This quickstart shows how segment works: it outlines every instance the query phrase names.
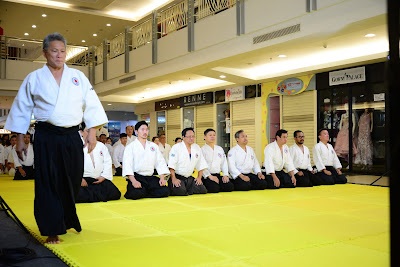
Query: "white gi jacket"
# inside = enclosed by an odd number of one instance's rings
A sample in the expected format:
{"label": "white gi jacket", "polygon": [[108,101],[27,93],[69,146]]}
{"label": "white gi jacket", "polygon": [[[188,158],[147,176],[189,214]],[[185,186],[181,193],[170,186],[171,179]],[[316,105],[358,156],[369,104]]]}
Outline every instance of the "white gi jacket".
{"label": "white gi jacket", "polygon": [[164,158],[166,162],[167,163],[168,163],[169,155],[170,149],[171,151],[171,147],[170,145],[166,143],[165,146],[165,148],[161,143],[157,146],[159,146],[159,149]]}
{"label": "white gi jacket", "polygon": [[[112,161],[107,149],[105,145],[101,142],[97,142],[96,146],[90,154],[88,152],[88,148],[87,146],[83,149],[84,153],[84,172],[83,177],[97,178],[101,176],[111,181],[112,181],[113,177],[112,172]],[[92,160],[91,155],[93,156],[94,164]]]}
{"label": "white gi jacket", "polygon": [[27,166],[33,166],[34,164],[34,154],[33,145],[31,144],[29,144],[27,150],[27,155],[23,154],[23,158],[24,160],[19,159],[16,152],[15,147],[12,151],[13,158],[14,160],[14,164],[15,168],[22,166],[22,165]]}
{"label": "white gi jacket", "polygon": [[108,144],[105,144],[105,146],[106,146],[111,157],[113,156],[113,149],[112,145]]}
{"label": "white gi jacket", "polygon": [[6,156],[5,153],[6,148],[2,147],[4,146],[0,144],[0,163],[4,165],[5,163]]}
{"label": "white gi jacket", "polygon": [[152,176],[154,172],[154,169],[156,169],[158,174],[162,174],[166,175],[171,174],[164,159],[157,145],[154,143],[146,140],[145,148],[138,139],[137,139],[130,144],[126,146],[123,158],[123,169],[122,176],[133,175],[135,172],[141,175],[146,176]]}
{"label": "white gi jacket", "polygon": [[238,144],[228,151],[228,162],[229,172],[234,180],[241,174],[247,174],[252,172],[252,171],[256,174],[261,171],[260,165],[258,161],[254,151],[251,147],[247,146],[245,152]]}
{"label": "white gi jacket", "polygon": [[200,147],[196,144],[191,144],[191,156],[190,156],[187,148],[184,142],[182,142],[172,146],[171,150],[170,150],[168,166],[169,168],[174,169],[176,174],[186,177],[190,177],[193,173],[195,168],[198,172],[207,168],[207,164],[203,157],[203,155]]}
{"label": "white gi jacket", "polygon": [[4,160],[8,160],[8,158],[11,153],[13,147],[10,145],[6,147],[4,147]]}
{"label": "white gi jacket", "polygon": [[7,163],[14,163],[13,149],[14,151],[15,149],[15,144],[12,148],[10,145],[9,147],[11,147],[11,149],[8,155],[7,161],[9,162]]}
{"label": "white gi jacket", "polygon": [[292,157],[294,168],[295,166],[294,174],[298,173],[298,169],[301,169],[310,171],[314,170],[312,168],[310,154],[308,147],[304,146],[303,144],[304,154],[300,147],[296,144],[294,144],[289,148],[291,157]]}
{"label": "white gi jacket", "polygon": [[207,169],[203,171],[203,177],[205,178],[214,173],[220,174],[221,170],[223,172],[223,176],[229,176],[228,165],[225,153],[222,147],[218,146],[219,145],[214,145],[214,149],[212,149],[209,145],[205,144],[201,149],[205,160],[207,163]]}
{"label": "white gi jacket", "polygon": [[88,129],[108,123],[107,117],[95,91],[86,77],[81,71],[68,67],[65,63],[63,71],[61,82],[59,86],[46,64],[42,68],[30,73],[23,82],[13,103],[4,128],[11,131],[25,134],[29,127],[32,111],[37,121],[47,122],[56,126],[65,127],[75,126],[79,124],[84,120]]}
{"label": "white gi jacket", "polygon": [[[132,137],[127,136],[127,145],[136,140],[137,137],[134,135],[130,136]],[[115,147],[121,144],[121,142],[119,139],[118,141],[114,143],[113,147],[115,150]]]}
{"label": "white gi jacket", "polygon": [[276,140],[265,147],[264,152],[264,166],[267,174],[274,173],[276,172],[274,171],[281,171],[284,167],[287,172],[294,171],[295,168],[294,168],[292,160],[290,153],[289,148],[286,144],[282,146],[282,154]]}
{"label": "white gi jacket", "polygon": [[121,166],[120,162],[124,161],[123,160],[124,151],[127,145],[125,146],[121,144],[118,144],[114,149],[112,159],[113,159],[113,163],[116,169],[117,168]]}
{"label": "white gi jacket", "polygon": [[313,159],[318,171],[322,171],[325,167],[326,166],[333,166],[335,169],[342,168],[342,166],[338,158],[334,149],[331,144],[328,143],[326,147],[322,142],[319,142],[314,146],[313,151]]}

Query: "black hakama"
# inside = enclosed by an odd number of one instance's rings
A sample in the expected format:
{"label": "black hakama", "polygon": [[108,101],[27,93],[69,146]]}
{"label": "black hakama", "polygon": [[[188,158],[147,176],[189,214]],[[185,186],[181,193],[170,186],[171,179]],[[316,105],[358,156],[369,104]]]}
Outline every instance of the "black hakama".
{"label": "black hakama", "polygon": [[160,186],[159,182],[160,178],[153,176],[144,176],[134,172],[135,179],[141,183],[141,188],[135,188],[132,183],[128,178],[127,181],[127,191],[124,196],[127,199],[132,199],[134,200],[142,198],[160,198],[169,196],[169,190],[168,186]]}
{"label": "black hakama", "polygon": [[26,175],[24,176],[21,174],[18,167],[16,167],[16,171],[15,173],[14,180],[24,180],[35,179],[35,171],[33,167],[34,166],[27,166],[21,165],[22,169],[25,171]]}
{"label": "black hakama", "polygon": [[106,202],[112,200],[117,200],[121,198],[121,193],[117,187],[110,180],[106,179],[102,182],[98,184],[94,184],[92,183],[99,181],[96,179],[88,177],[84,177],[84,178],[88,185],[87,187],[80,187],[77,198],[76,199],[76,203],[85,203],[102,202]]}
{"label": "black hakama", "polygon": [[234,190],[234,186],[232,182],[229,179],[228,183],[224,183],[222,180],[222,176],[219,174],[210,174],[217,177],[219,181],[219,183],[217,183],[211,180],[212,179],[204,178],[202,180],[204,185],[207,189],[207,192],[210,193],[226,192],[230,192]]}
{"label": "black hakama", "polygon": [[175,174],[176,178],[180,180],[181,181],[181,185],[179,187],[175,187],[173,184],[171,179],[168,180],[168,186],[170,191],[170,195],[173,196],[184,196],[196,194],[206,194],[207,190],[204,184],[200,185],[196,185],[195,180],[195,178],[191,176],[187,177],[182,176],[177,174]]}

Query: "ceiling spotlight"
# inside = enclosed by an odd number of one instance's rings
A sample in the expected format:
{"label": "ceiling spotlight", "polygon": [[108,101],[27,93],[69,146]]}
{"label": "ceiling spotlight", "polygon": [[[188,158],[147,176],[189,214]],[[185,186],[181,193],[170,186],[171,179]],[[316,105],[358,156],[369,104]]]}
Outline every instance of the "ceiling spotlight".
{"label": "ceiling spotlight", "polygon": [[105,25],[109,27],[112,25],[108,23],[108,24]]}
{"label": "ceiling spotlight", "polygon": [[109,103],[110,104],[106,104],[109,106],[113,105]]}
{"label": "ceiling spotlight", "polygon": [[42,17],[47,17],[47,15],[46,14],[42,14]]}
{"label": "ceiling spotlight", "polygon": [[183,80],[178,80],[178,82],[183,82]]}
{"label": "ceiling spotlight", "polygon": [[369,38],[377,36],[375,34],[371,33],[367,34],[366,33],[365,37]]}
{"label": "ceiling spotlight", "polygon": [[32,28],[36,28],[36,25],[32,25]]}
{"label": "ceiling spotlight", "polygon": [[82,42],[85,42],[85,40],[82,40]]}
{"label": "ceiling spotlight", "polygon": [[226,78],[226,76],[225,75],[221,75],[218,77],[222,78]]}
{"label": "ceiling spotlight", "polygon": [[288,56],[286,55],[284,55],[282,54],[277,56],[280,58],[284,58]]}
{"label": "ceiling spotlight", "polygon": [[96,32],[95,34],[94,32],[93,36],[97,36]]}
{"label": "ceiling spotlight", "polygon": [[152,88],[145,88],[145,90],[150,90]]}
{"label": "ceiling spotlight", "polygon": [[28,36],[30,34],[28,33],[24,33],[25,36]]}

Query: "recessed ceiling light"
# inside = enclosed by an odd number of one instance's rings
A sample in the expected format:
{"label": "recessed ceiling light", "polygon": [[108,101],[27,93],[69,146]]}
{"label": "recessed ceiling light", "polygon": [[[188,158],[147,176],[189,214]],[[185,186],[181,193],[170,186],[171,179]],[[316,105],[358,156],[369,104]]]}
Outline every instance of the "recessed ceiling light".
{"label": "recessed ceiling light", "polygon": [[46,14],[42,14],[42,17],[47,17],[47,15]]}
{"label": "recessed ceiling light", "polygon": [[112,25],[108,23],[108,24],[105,25],[109,27]]}
{"label": "recessed ceiling light", "polygon": [[36,25],[32,25],[32,28],[36,28]]}
{"label": "recessed ceiling light", "polygon": [[110,106],[113,104],[108,103],[110,104],[106,104]]}
{"label": "recessed ceiling light", "polygon": [[183,82],[183,80],[178,80],[178,82]]}
{"label": "recessed ceiling light", "polygon": [[284,55],[282,54],[277,56],[280,58],[284,58],[288,56],[286,55]]}
{"label": "recessed ceiling light", "polygon": [[150,90],[152,88],[145,88],[145,90]]}
{"label": "recessed ceiling light", "polygon": [[226,76],[225,75],[221,75],[218,77],[222,78],[226,78]]}
{"label": "recessed ceiling light", "polygon": [[85,42],[85,40],[82,40],[82,42]]}
{"label": "recessed ceiling light", "polygon": [[369,38],[377,36],[375,34],[371,33],[367,34],[366,33],[365,37]]}
{"label": "recessed ceiling light", "polygon": [[97,36],[96,32],[95,34],[94,32],[93,36]]}
{"label": "recessed ceiling light", "polygon": [[25,36],[28,36],[30,34],[28,33],[24,33]]}

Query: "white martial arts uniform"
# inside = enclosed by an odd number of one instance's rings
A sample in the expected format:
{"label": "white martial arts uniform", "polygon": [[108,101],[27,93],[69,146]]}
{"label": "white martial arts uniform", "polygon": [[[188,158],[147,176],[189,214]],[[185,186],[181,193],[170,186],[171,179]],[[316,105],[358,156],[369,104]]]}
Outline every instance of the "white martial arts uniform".
{"label": "white martial arts uniform", "polygon": [[122,144],[118,144],[114,149],[113,154],[112,160],[113,158],[113,163],[116,169],[122,165],[120,164],[123,160],[124,151],[125,149],[127,147]]}
{"label": "white martial arts uniform", "polygon": [[27,150],[27,155],[25,156],[24,152],[23,155],[23,160],[19,159],[18,157],[15,149],[12,150],[13,155],[14,163],[15,168],[23,166],[33,166],[34,164],[34,154],[33,145],[31,144],[29,144]]}
{"label": "white martial arts uniform", "polygon": [[3,145],[0,144],[0,165],[1,163],[4,167],[6,157],[5,152],[5,147],[4,149]]}
{"label": "white martial arts uniform", "polygon": [[133,175],[137,173],[143,176],[152,176],[154,172],[154,169],[156,169],[158,174],[162,174],[166,175],[171,174],[164,159],[160,151],[158,146],[154,143],[147,140],[144,148],[141,142],[137,139],[130,144],[126,146],[125,151],[123,157],[123,169],[122,176]]}
{"label": "white martial arts uniform", "polygon": [[112,146],[113,145],[107,144],[104,145],[107,147],[110,157],[111,156],[112,158],[113,154],[113,150],[114,150]]}
{"label": "white martial arts uniform", "polygon": [[195,168],[198,172],[207,168],[207,163],[204,159],[201,148],[196,144],[191,144],[191,157],[185,143],[181,142],[172,146],[171,150],[170,150],[168,166],[169,168],[174,169],[176,174],[186,177],[190,177],[193,173]]}
{"label": "white martial arts uniform", "polygon": [[313,159],[316,166],[319,172],[326,168],[324,167],[327,166],[333,166],[334,168],[335,169],[342,168],[342,166],[338,158],[334,149],[331,144],[328,143],[326,147],[322,142],[319,142],[314,146],[313,151]]}
{"label": "white martial arts uniform", "polygon": [[300,147],[296,144],[294,144],[289,148],[291,157],[292,157],[293,164],[295,168],[294,173],[295,175],[298,171],[298,169],[312,171],[311,159],[309,150],[307,146],[303,145],[304,153],[303,152]]}
{"label": "white martial arts uniform", "polygon": [[[101,176],[110,181],[114,180],[113,179],[112,170],[112,160],[109,154],[106,146],[102,142],[97,142],[96,146],[90,154],[88,152],[88,148],[87,146],[83,149],[84,153],[84,172],[83,177],[97,178]],[[93,161],[91,156],[91,155],[93,156]]]}
{"label": "white martial arts uniform", "polygon": [[[127,136],[127,145],[136,140],[137,137],[134,135],[130,136],[132,137]],[[116,146],[117,146],[121,144],[121,142],[119,139],[116,143],[114,143],[113,147],[115,150]]]}
{"label": "white martial arts uniform", "polygon": [[234,180],[241,174],[247,174],[253,171],[255,175],[260,172],[261,172],[261,168],[254,151],[251,147],[247,146],[245,152],[238,144],[228,151],[228,164],[229,172]]}
{"label": "white martial arts uniform", "polygon": [[161,143],[157,146],[159,146],[159,149],[165,160],[168,165],[169,153],[171,149],[171,146],[170,145],[166,143],[165,146],[165,148]]}
{"label": "white martial arts uniform", "polygon": [[222,147],[218,146],[219,145],[214,145],[214,149],[212,149],[209,145],[205,144],[201,149],[205,160],[207,163],[207,169],[203,171],[203,177],[205,178],[212,174],[219,174],[222,170],[223,176],[229,176],[228,165],[225,153]]}
{"label": "white martial arts uniform", "polygon": [[10,151],[11,153],[13,147],[10,145],[6,147],[4,147],[4,160],[8,160],[8,158],[10,154]]}
{"label": "white martial arts uniform", "polygon": [[[84,120],[88,129],[108,123],[107,117],[95,91],[86,77],[81,71],[71,68],[64,64],[63,72],[60,87],[49,69],[45,63],[42,68],[30,73],[23,82],[13,103],[4,128],[13,132],[21,133],[25,134],[29,127],[31,117],[26,115],[33,113],[36,121],[43,122],[47,122],[53,125],[61,127],[70,127],[78,125]],[[54,90],[59,90],[55,94]]]}
{"label": "white martial arts uniform", "polygon": [[265,147],[264,152],[264,166],[267,174],[275,173],[275,171],[281,171],[284,167],[287,172],[294,171],[295,169],[293,165],[292,159],[290,153],[289,148],[285,143],[282,147],[282,153],[276,140],[275,142],[271,143]]}

